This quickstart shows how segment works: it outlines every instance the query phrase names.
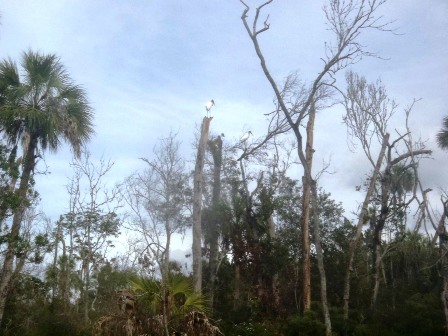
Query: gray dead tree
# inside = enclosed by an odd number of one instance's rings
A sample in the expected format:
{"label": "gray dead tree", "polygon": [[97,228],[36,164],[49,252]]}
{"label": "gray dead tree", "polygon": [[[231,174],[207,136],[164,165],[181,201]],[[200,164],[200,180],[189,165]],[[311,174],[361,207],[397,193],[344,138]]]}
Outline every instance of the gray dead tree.
{"label": "gray dead tree", "polygon": [[[395,168],[412,169],[416,179],[417,175],[418,159],[423,155],[430,155],[431,151],[425,149],[421,144],[419,148],[414,148],[408,122],[409,115],[415,102],[406,110],[406,130],[404,134],[398,133],[398,137],[391,142],[388,130],[389,121],[396,111],[397,104],[387,96],[387,92],[381,81],[374,83],[367,83],[365,78],[349,71],[346,76],[347,84],[347,89],[345,93],[341,92],[344,98],[343,103],[347,112],[344,119],[349,135],[353,139],[357,139],[373,170],[368,180],[368,185],[364,200],[359,211],[355,235],[351,240],[346,268],[343,299],[344,319],[347,323],[349,315],[350,278],[353,267],[355,252],[360,240],[365,223],[371,223],[373,233],[374,283],[372,298],[372,309],[375,309],[380,283],[381,261],[387,249],[381,250],[381,234],[385,224],[392,213],[390,205],[391,201],[394,181],[392,177]],[[372,218],[369,209],[375,196],[379,207],[379,213]],[[415,188],[414,195],[404,207],[408,206],[415,197]],[[379,155],[374,154],[379,145]],[[352,145],[356,146],[353,140]]]}
{"label": "gray dead tree", "polygon": [[210,124],[213,117],[204,117],[202,123],[200,136],[196,158],[195,170],[194,170],[193,203],[193,241],[192,245],[193,265],[193,284],[195,292],[202,292],[202,243],[201,245],[202,231],[201,214],[202,206],[203,174],[204,163],[206,146],[208,141]]}
{"label": "gray dead tree", "polygon": [[[328,25],[335,37],[335,43],[326,43],[326,55],[322,59],[324,63],[323,68],[311,82],[308,88],[303,103],[293,108],[289,107],[278,85],[268,67],[258,39],[260,34],[269,30],[268,16],[259,28],[259,19],[262,9],[274,1],[272,0],[262,2],[256,9],[251,26],[248,22],[248,14],[251,8],[244,1],[239,0],[245,7],[241,18],[259,59],[262,69],[274,92],[279,107],[278,112],[287,122],[297,141],[298,155],[304,170],[304,179],[309,186],[310,194],[310,203],[305,205],[313,209],[313,216],[314,238],[321,281],[321,297],[323,308],[327,335],[331,335],[331,321],[327,302],[326,285],[326,279],[323,260],[323,251],[320,243],[319,220],[317,197],[317,182],[313,177],[311,168],[312,156],[307,157],[303,142],[303,136],[299,127],[308,116],[308,136],[314,132],[314,120],[317,103],[329,97],[329,88],[335,81],[334,75],[340,70],[361,60],[362,56],[375,56],[375,54],[366,51],[358,41],[358,37],[363,31],[371,29],[389,31],[387,24],[380,23],[382,17],[376,17],[376,12],[387,0],[372,0],[350,1],[330,0],[324,10]],[[307,142],[312,148],[312,140]],[[304,246],[303,249],[309,249],[309,246]],[[305,227],[309,224],[302,222]],[[310,290],[304,287],[305,291]],[[304,283],[308,282],[304,278]],[[308,297],[306,292],[304,297]]]}

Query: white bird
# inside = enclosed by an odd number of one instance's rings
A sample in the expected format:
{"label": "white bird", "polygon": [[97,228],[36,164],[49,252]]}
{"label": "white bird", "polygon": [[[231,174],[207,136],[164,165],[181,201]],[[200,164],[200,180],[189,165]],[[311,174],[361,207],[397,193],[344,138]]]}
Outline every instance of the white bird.
{"label": "white bird", "polygon": [[240,142],[243,143],[247,141],[252,134],[252,133],[253,132],[249,131],[241,137]]}
{"label": "white bird", "polygon": [[213,99],[211,99],[211,100],[207,102],[205,106],[207,114],[208,116],[208,114],[211,109],[215,104],[215,103]]}

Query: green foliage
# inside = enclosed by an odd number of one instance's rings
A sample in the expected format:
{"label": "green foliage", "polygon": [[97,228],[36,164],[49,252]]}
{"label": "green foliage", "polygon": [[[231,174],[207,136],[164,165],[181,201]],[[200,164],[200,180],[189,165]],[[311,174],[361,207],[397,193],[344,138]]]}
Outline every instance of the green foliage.
{"label": "green foliage", "polygon": [[289,318],[284,328],[284,336],[316,336],[325,335],[325,325],[319,321],[315,312],[309,310],[304,313],[303,316],[293,316]]}
{"label": "green foliage", "polygon": [[85,93],[79,86],[75,85],[56,55],[46,55],[29,50],[23,54],[22,65],[24,76],[21,76],[17,64],[11,59],[0,61],[0,122],[11,143],[16,143],[23,135],[28,134],[31,139],[38,140],[42,149],[57,150],[61,139],[67,140],[72,146],[76,153],[80,153],[80,147],[90,136],[93,132],[92,123],[93,115],[87,101]]}
{"label": "green foliage", "polygon": [[375,325],[379,330],[383,330],[393,332],[399,335],[421,336],[440,335],[444,334],[442,312],[440,308],[440,295],[435,291],[426,294],[418,293],[413,294],[403,301],[394,309],[385,309],[379,312],[375,320]]}
{"label": "green foliage", "polygon": [[136,293],[142,306],[147,308],[150,314],[155,315],[162,312],[162,304],[168,301],[168,309],[171,315],[175,317],[183,316],[190,311],[206,311],[206,304],[204,296],[199,293],[194,293],[191,279],[181,274],[170,274],[166,289],[161,282],[154,279],[139,277],[133,277],[131,280],[131,286]]}
{"label": "green foliage", "polygon": [[226,334],[227,335],[250,336],[269,336],[273,335],[262,323],[254,322],[242,322],[244,323],[237,324],[230,329]]}
{"label": "green foliage", "polygon": [[[18,179],[19,175],[19,167],[20,163],[17,159],[17,146],[8,145],[7,143],[3,143],[3,139],[0,139],[0,226],[4,219],[12,215],[16,208],[17,209],[20,204],[21,199],[14,191],[11,187],[12,183],[11,182]],[[0,130],[0,136],[3,134]]]}

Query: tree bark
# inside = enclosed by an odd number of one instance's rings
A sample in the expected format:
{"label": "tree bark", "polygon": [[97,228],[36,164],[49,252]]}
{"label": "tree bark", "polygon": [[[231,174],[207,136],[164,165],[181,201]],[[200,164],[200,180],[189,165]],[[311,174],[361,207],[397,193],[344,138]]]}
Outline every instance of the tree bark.
{"label": "tree bark", "polygon": [[64,238],[61,239],[62,247],[62,260],[60,273],[60,277],[58,282],[59,288],[58,292],[59,296],[62,301],[63,313],[67,313],[69,308],[70,276],[69,277],[71,268],[70,267],[71,257],[67,255],[67,249],[66,244]]}
{"label": "tree bark", "polygon": [[29,205],[27,198],[27,193],[31,176],[35,165],[35,159],[34,155],[37,147],[37,139],[31,138],[29,142],[24,161],[19,187],[16,192],[16,196],[20,199],[20,206],[15,210],[9,236],[7,250],[4,259],[0,282],[0,326],[3,320],[3,316],[7,298],[9,294],[12,279],[14,262],[16,249],[16,244],[19,237],[23,216],[25,211]]}
{"label": "tree bark", "polygon": [[241,278],[239,261],[235,261],[234,264],[234,291],[233,295],[234,303],[234,309],[238,308],[240,305],[241,284]]}
{"label": "tree bark", "polygon": [[209,266],[210,270],[209,277],[210,284],[209,303],[211,309],[213,312],[215,286],[217,267],[219,244],[218,246],[219,231],[218,227],[219,223],[219,219],[217,215],[220,200],[221,188],[222,153],[222,140],[219,135],[214,141],[210,141],[209,144],[210,151],[212,155],[214,164],[213,175],[214,179],[213,181],[212,204],[213,214],[210,223],[211,227],[210,232],[210,255]]}
{"label": "tree bark", "polygon": [[374,283],[372,296],[371,305],[371,309],[374,314],[376,310],[376,305],[379,292],[381,277],[381,261],[382,257],[380,244],[375,246],[374,255]]}
{"label": "tree bark", "polygon": [[167,236],[166,240],[165,249],[163,253],[163,259],[162,282],[162,288],[163,302],[162,300],[163,311],[162,320],[164,325],[165,335],[169,336],[169,316],[170,312],[169,303],[169,271],[170,251],[171,237],[168,220],[165,224],[165,228]]}
{"label": "tree bark", "polygon": [[[303,307],[304,311],[311,309],[311,283],[310,240],[309,222],[310,218],[310,207],[311,185],[305,175],[302,179],[303,187],[302,210],[301,224],[302,230],[302,254],[303,264],[302,268],[303,280]],[[314,106],[311,108],[306,130],[307,134],[307,138],[305,150],[306,161],[310,171],[312,170],[313,154],[313,134],[316,112]]]}
{"label": "tree bark", "polygon": [[[277,273],[273,274],[271,283],[272,297],[273,305],[276,311],[278,311],[278,307],[280,306],[280,301],[279,280],[279,274],[276,272]],[[274,221],[272,213],[268,220],[269,230],[269,234],[271,239],[275,239],[277,235]]]}
{"label": "tree bark", "polygon": [[194,176],[193,205],[193,242],[192,246],[193,264],[193,286],[195,292],[202,292],[202,246],[201,242],[202,234],[201,220],[202,200],[203,178],[203,173],[205,150],[208,139],[209,129],[212,117],[204,117],[201,127],[201,131],[196,160]]}
{"label": "tree bark", "polygon": [[52,290],[52,310],[54,307],[57,289],[57,280],[60,276],[60,271],[58,272],[59,274],[57,274],[57,267],[58,255],[59,241],[62,234],[61,226],[62,226],[61,220],[60,220],[55,224],[57,225],[56,230],[54,248],[53,266],[53,270],[55,278],[53,279]]}
{"label": "tree bark", "polygon": [[324,261],[323,250],[321,245],[320,228],[319,210],[318,206],[317,184],[315,180],[311,180],[311,192],[312,190],[311,199],[313,212],[312,216],[313,220],[314,236],[314,242],[316,249],[316,253],[318,264],[318,268],[320,277],[321,295],[321,300],[324,317],[324,321],[326,328],[326,336],[332,336],[332,328],[330,315],[327,297],[327,285],[325,269],[324,265]]}

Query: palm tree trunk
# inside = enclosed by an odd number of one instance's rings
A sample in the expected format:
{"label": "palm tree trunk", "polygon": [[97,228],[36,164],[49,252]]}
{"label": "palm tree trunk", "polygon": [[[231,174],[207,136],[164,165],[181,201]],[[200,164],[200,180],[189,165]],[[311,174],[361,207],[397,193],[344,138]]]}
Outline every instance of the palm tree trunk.
{"label": "palm tree trunk", "polygon": [[16,249],[16,244],[19,237],[23,215],[28,206],[27,194],[30,178],[35,166],[35,160],[34,156],[37,145],[37,139],[31,138],[27,149],[19,186],[16,192],[16,196],[21,200],[20,206],[14,211],[13,219],[9,236],[7,250],[4,259],[0,282],[0,324],[2,323],[4,311],[11,284],[13,272],[13,267]]}

